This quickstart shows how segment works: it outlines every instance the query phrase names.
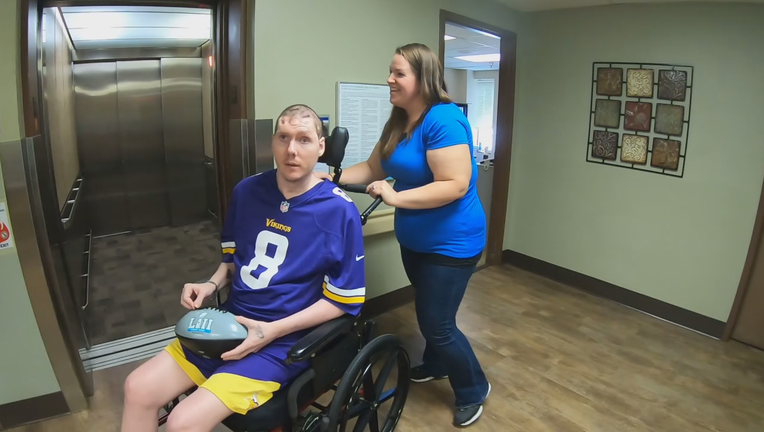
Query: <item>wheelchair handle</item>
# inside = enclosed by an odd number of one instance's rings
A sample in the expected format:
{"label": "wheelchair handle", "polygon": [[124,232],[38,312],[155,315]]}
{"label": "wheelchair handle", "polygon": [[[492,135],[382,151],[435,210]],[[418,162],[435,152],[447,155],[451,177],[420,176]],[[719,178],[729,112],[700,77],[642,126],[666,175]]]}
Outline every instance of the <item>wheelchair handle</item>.
{"label": "wheelchair handle", "polygon": [[[382,198],[378,196],[374,201],[368,208],[361,213],[361,222],[362,226],[365,225],[370,215],[382,202]],[[368,185],[356,184],[340,184],[339,186],[343,189],[349,192],[366,194],[366,192]]]}
{"label": "wheelchair handle", "polygon": [[382,201],[382,199],[383,198],[379,197],[375,199],[375,201],[361,214],[361,218],[362,226],[365,225],[366,222],[369,216],[379,205]]}
{"label": "wheelchair handle", "polygon": [[356,184],[341,184],[340,187],[349,192],[365,194],[367,189],[368,185]]}

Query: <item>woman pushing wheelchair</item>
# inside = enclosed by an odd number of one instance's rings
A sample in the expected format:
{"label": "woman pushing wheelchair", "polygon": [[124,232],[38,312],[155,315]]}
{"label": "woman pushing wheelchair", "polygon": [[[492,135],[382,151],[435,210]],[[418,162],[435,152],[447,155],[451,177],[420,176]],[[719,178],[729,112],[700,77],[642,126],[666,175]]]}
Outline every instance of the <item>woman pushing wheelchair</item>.
{"label": "woman pushing wheelchair", "polygon": [[221,234],[222,261],[216,272],[205,283],[185,285],[180,301],[185,308],[193,310],[227,284],[231,291],[221,308],[236,315],[236,320],[248,329],[244,343],[216,358],[205,358],[187,349],[176,339],[167,348],[132,372],[126,380],[122,432],[157,431],[157,411],[177,397],[196,387],[195,391],[174,407],[167,422],[167,431],[210,431],[233,413],[244,414],[267,402],[274,394],[308,366],[284,362],[290,347],[314,327],[345,314],[358,315],[365,299],[365,283],[363,235],[357,207],[339,187],[312,176],[316,163],[325,150],[326,140],[319,117],[306,105],[293,105],[279,115],[272,141],[272,148],[277,168],[242,180],[234,189]]}
{"label": "woman pushing wheelchair", "polygon": [[[397,49],[391,62],[388,82],[393,109],[379,141],[367,161],[344,169],[341,181],[348,183],[369,184],[367,191],[373,198],[381,197],[386,204],[395,208],[395,232],[400,245],[402,261],[407,275],[415,290],[415,304],[418,323],[426,342],[422,365],[412,368],[411,375],[412,381],[421,382],[447,377],[455,394],[456,411],[452,422],[457,426],[467,426],[475,422],[483,412],[483,403],[490,392],[491,387],[467,338],[456,326],[456,315],[469,281],[483,252],[486,240],[486,218],[477,193],[477,165],[473,158],[473,143],[470,124],[462,112],[451,100],[446,91],[443,68],[436,54],[423,44],[410,44]],[[393,188],[386,180],[389,176],[396,180]],[[324,179],[331,176],[316,174]]]}

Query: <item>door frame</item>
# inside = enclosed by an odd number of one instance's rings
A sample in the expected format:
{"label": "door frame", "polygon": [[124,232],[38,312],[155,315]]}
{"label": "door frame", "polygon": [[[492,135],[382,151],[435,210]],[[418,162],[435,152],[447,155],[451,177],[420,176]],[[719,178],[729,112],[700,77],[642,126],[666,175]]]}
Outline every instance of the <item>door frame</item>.
{"label": "door frame", "polygon": [[722,341],[730,341],[734,329],[737,324],[742,307],[749,284],[754,265],[764,232],[764,181],[763,181],[759,199],[759,203],[745,262],[734,301],[722,335]]}
{"label": "door frame", "polygon": [[441,63],[445,68],[445,31],[446,23],[452,23],[491,33],[501,37],[499,66],[497,116],[493,175],[490,212],[488,216],[489,226],[487,235],[486,258],[486,265],[499,265],[502,261],[502,257],[507,210],[514,125],[517,41],[517,33],[442,9],[440,13],[439,42],[439,56]]}
{"label": "door frame", "polygon": [[[116,5],[121,6],[156,6],[209,7],[214,11],[213,32],[213,116],[213,131],[217,180],[219,215],[222,222],[226,213],[230,195],[237,181],[231,169],[230,123],[254,117],[254,86],[254,22],[255,0],[20,0],[19,10],[20,28],[20,78],[24,135],[27,139],[43,135],[45,131],[41,96],[38,91],[40,52],[39,39],[43,9],[51,7]],[[49,276],[55,273],[49,258],[51,252],[47,242],[41,240],[45,234],[44,222],[34,209],[35,203],[25,200],[14,207],[15,225],[33,228],[25,231],[23,242],[19,232],[16,233],[22,268],[34,314],[49,358],[69,412],[75,412],[87,409],[87,397],[92,394],[92,380],[85,371],[76,346],[63,327],[67,311],[62,309],[55,300],[61,291],[55,279]]]}

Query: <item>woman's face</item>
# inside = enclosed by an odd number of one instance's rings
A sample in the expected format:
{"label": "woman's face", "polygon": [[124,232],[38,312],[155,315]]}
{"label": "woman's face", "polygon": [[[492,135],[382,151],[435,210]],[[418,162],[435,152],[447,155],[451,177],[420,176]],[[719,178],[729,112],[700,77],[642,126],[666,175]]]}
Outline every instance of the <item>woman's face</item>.
{"label": "woman's face", "polygon": [[390,68],[390,74],[387,81],[390,89],[390,103],[404,109],[407,107],[420,96],[418,80],[409,63],[403,56],[395,53]]}

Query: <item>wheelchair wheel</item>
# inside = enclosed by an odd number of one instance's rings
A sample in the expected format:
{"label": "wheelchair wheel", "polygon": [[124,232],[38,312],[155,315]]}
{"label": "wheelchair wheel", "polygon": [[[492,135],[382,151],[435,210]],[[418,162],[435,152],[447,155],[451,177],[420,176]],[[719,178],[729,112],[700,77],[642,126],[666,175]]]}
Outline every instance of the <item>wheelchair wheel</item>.
{"label": "wheelchair wheel", "polygon": [[[357,419],[353,432],[369,431],[374,432],[392,432],[396,427],[401,416],[408,394],[410,382],[410,362],[409,357],[399,338],[393,335],[387,334],[374,339],[360,350],[342,377],[329,407],[328,414],[323,420],[322,430],[328,432],[346,432],[349,420]],[[395,367],[397,377],[394,388],[385,390],[385,385],[393,371]],[[374,378],[374,365],[382,365],[378,377]]]}

